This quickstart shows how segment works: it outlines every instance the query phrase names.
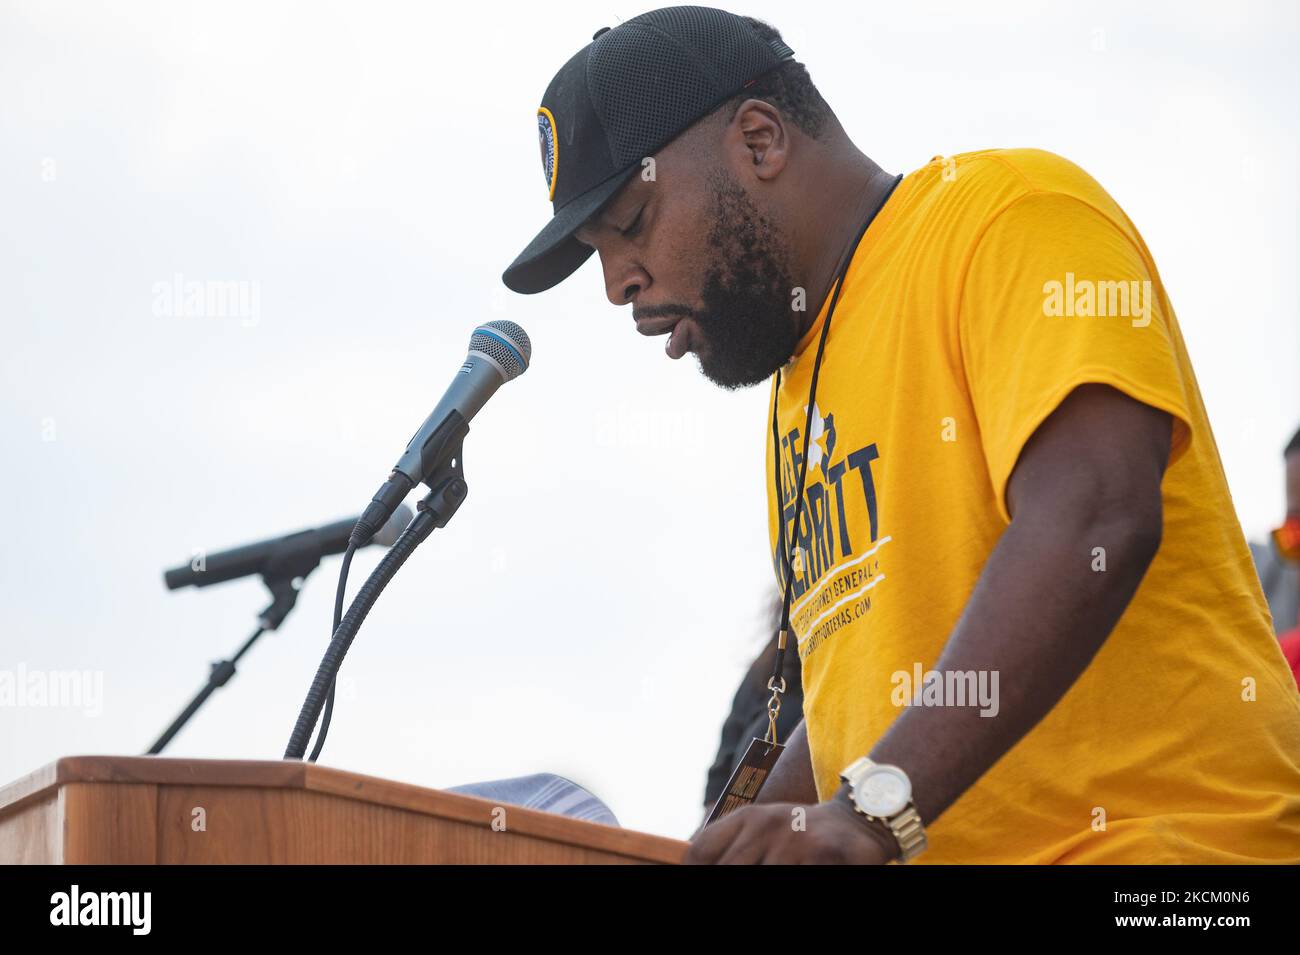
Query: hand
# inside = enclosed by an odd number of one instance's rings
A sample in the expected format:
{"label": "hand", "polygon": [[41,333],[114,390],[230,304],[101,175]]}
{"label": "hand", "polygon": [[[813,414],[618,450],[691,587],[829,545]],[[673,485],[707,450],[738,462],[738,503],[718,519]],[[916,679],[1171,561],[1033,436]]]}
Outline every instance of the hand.
{"label": "hand", "polygon": [[[886,864],[901,853],[893,834],[882,824],[868,821],[854,810],[844,789],[829,801],[813,805],[775,803],[752,805],[735,811],[696,834],[683,861],[687,864]],[[796,829],[795,808],[804,809],[803,826]]]}

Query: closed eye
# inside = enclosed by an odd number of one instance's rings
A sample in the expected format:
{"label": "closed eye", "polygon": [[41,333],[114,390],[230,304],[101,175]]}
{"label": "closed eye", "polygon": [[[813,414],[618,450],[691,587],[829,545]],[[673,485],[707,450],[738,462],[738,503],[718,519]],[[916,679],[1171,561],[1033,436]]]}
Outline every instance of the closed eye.
{"label": "closed eye", "polygon": [[639,232],[639,228],[642,218],[644,212],[645,206],[641,206],[635,218],[631,224],[624,229],[620,230],[620,234],[625,238],[629,238],[635,236]]}

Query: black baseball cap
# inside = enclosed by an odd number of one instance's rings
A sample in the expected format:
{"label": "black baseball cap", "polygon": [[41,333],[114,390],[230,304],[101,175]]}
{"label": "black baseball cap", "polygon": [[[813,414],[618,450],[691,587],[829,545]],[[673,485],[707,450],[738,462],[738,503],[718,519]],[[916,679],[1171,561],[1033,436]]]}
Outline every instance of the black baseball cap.
{"label": "black baseball cap", "polygon": [[719,9],[679,5],[650,11],[612,28],[601,28],[586,46],[565,63],[549,84],[537,113],[541,158],[554,216],[502,274],[504,285],[519,293],[535,293],[550,289],[578,269],[594,250],[573,237],[574,231],[603,207],[642,166],[642,162],[702,118],[763,75],[795,56],[783,42],[763,40],[744,18]]}

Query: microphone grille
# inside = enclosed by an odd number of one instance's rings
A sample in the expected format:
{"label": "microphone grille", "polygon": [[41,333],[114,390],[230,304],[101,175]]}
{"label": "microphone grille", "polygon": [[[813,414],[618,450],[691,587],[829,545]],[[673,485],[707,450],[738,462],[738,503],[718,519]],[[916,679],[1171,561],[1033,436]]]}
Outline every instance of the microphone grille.
{"label": "microphone grille", "polygon": [[531,357],[531,343],[527,334],[518,324],[505,320],[492,320],[477,327],[472,335],[469,346],[471,352],[480,352],[492,359],[505,370],[507,381],[512,380],[527,370]]}

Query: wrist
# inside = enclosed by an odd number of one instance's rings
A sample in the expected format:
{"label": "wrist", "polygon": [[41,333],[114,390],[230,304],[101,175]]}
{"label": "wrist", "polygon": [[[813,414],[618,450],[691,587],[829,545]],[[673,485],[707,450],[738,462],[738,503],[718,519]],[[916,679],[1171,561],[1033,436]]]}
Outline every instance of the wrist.
{"label": "wrist", "polygon": [[831,801],[847,812],[854,820],[856,825],[881,849],[886,861],[896,861],[901,855],[901,847],[889,827],[881,820],[869,817],[858,810],[853,800],[851,786],[845,782],[833,796]]}
{"label": "wrist", "polygon": [[877,763],[865,756],[849,764],[839,775],[843,785],[837,792],[869,831],[885,833],[888,841],[881,840],[877,843],[887,850],[888,857],[906,863],[925,850],[927,842],[924,826],[912,799],[911,782],[905,771],[894,765]]}

